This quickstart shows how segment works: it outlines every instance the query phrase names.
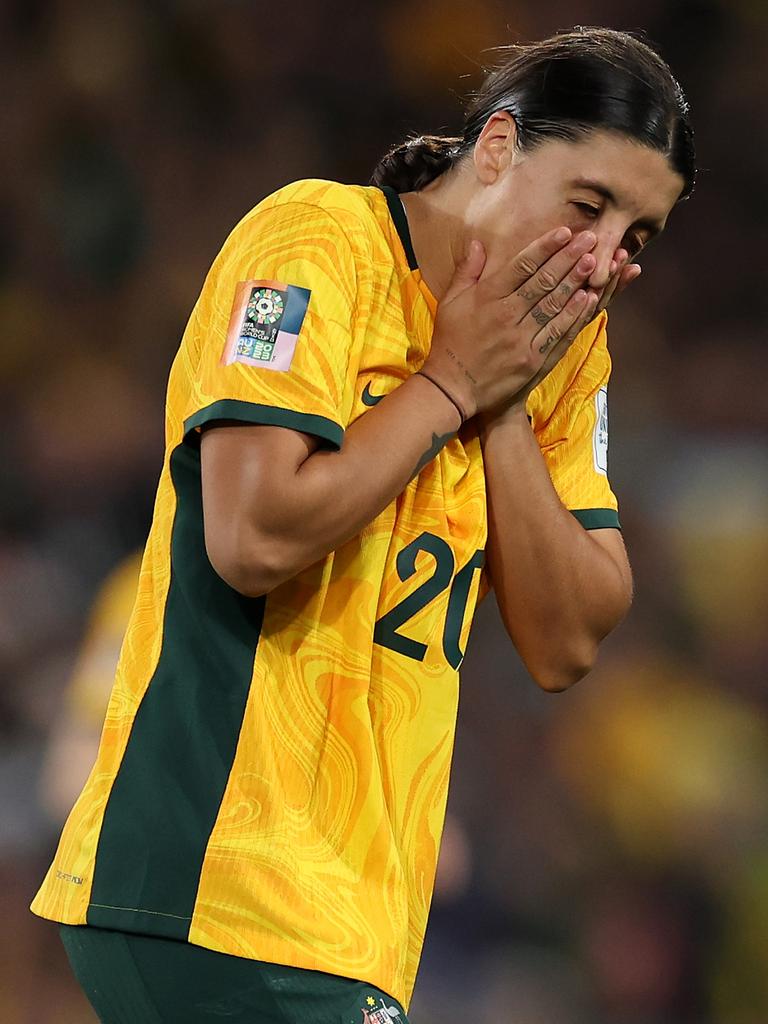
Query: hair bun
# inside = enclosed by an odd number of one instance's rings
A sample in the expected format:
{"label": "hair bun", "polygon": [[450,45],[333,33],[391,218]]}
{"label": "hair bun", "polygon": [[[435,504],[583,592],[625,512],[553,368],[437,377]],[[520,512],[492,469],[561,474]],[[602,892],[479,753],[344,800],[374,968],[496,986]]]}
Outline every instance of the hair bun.
{"label": "hair bun", "polygon": [[459,137],[446,137],[435,135],[421,135],[409,139],[393,148],[384,156],[376,167],[371,178],[371,183],[380,187],[386,185],[391,187],[398,193],[420,190],[449,168],[458,154],[463,140]]}

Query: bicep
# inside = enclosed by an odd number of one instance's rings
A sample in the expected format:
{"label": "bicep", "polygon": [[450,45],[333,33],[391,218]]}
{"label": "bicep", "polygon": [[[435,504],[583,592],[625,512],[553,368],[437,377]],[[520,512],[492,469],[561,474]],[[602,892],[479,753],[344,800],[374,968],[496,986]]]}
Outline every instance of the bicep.
{"label": "bicep", "polygon": [[218,573],[228,581],[235,577],[243,563],[251,557],[253,548],[259,537],[268,535],[270,523],[278,521],[290,498],[291,484],[302,463],[314,453],[320,442],[312,435],[284,427],[245,424],[219,423],[204,430],[201,439],[201,481],[205,542],[209,560]]}
{"label": "bicep", "polygon": [[616,567],[621,580],[623,590],[627,603],[631,601],[633,589],[631,568],[622,535],[620,530],[613,528],[602,528],[589,530],[589,536],[610,558]]}

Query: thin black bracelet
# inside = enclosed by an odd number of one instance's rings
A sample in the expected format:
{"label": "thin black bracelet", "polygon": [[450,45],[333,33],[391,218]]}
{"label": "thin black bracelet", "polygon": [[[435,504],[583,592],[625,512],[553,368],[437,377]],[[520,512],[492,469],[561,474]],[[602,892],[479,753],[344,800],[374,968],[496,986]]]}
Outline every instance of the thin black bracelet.
{"label": "thin black bracelet", "polygon": [[461,424],[462,426],[468,418],[465,414],[461,406],[446,388],[422,369],[415,372],[423,376],[439,389],[451,402],[455,407],[460,416]]}

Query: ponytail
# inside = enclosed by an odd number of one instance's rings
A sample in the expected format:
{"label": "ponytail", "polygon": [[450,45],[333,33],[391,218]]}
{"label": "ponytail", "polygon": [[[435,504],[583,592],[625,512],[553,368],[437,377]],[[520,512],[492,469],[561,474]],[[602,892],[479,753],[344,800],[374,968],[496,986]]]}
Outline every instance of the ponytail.
{"label": "ponytail", "polygon": [[434,135],[423,135],[409,139],[393,148],[383,157],[374,170],[370,183],[379,187],[389,186],[399,193],[414,191],[419,191],[451,167],[458,155],[463,141],[460,137],[446,137]]}

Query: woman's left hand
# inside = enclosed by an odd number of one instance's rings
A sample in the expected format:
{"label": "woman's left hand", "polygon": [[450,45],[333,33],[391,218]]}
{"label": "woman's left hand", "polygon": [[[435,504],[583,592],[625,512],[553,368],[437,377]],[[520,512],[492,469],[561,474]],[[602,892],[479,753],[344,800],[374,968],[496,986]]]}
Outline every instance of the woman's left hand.
{"label": "woman's left hand", "polygon": [[620,294],[635,280],[641,275],[642,269],[639,265],[629,262],[629,253],[624,248],[616,249],[614,256],[615,269],[600,299],[595,311],[594,316],[606,309],[610,302]]}
{"label": "woman's left hand", "polygon": [[[625,249],[619,247],[614,254],[609,281],[602,294],[591,318],[593,320],[619,295],[634,281],[640,277],[642,270],[640,266],[629,261],[629,252]],[[529,383],[525,390],[526,395],[530,393],[551,370],[555,364],[550,361],[545,363],[541,370]],[[509,407],[505,407],[498,415],[486,415],[482,417],[485,426],[497,419],[509,414]],[[520,407],[524,410],[524,402]]]}

